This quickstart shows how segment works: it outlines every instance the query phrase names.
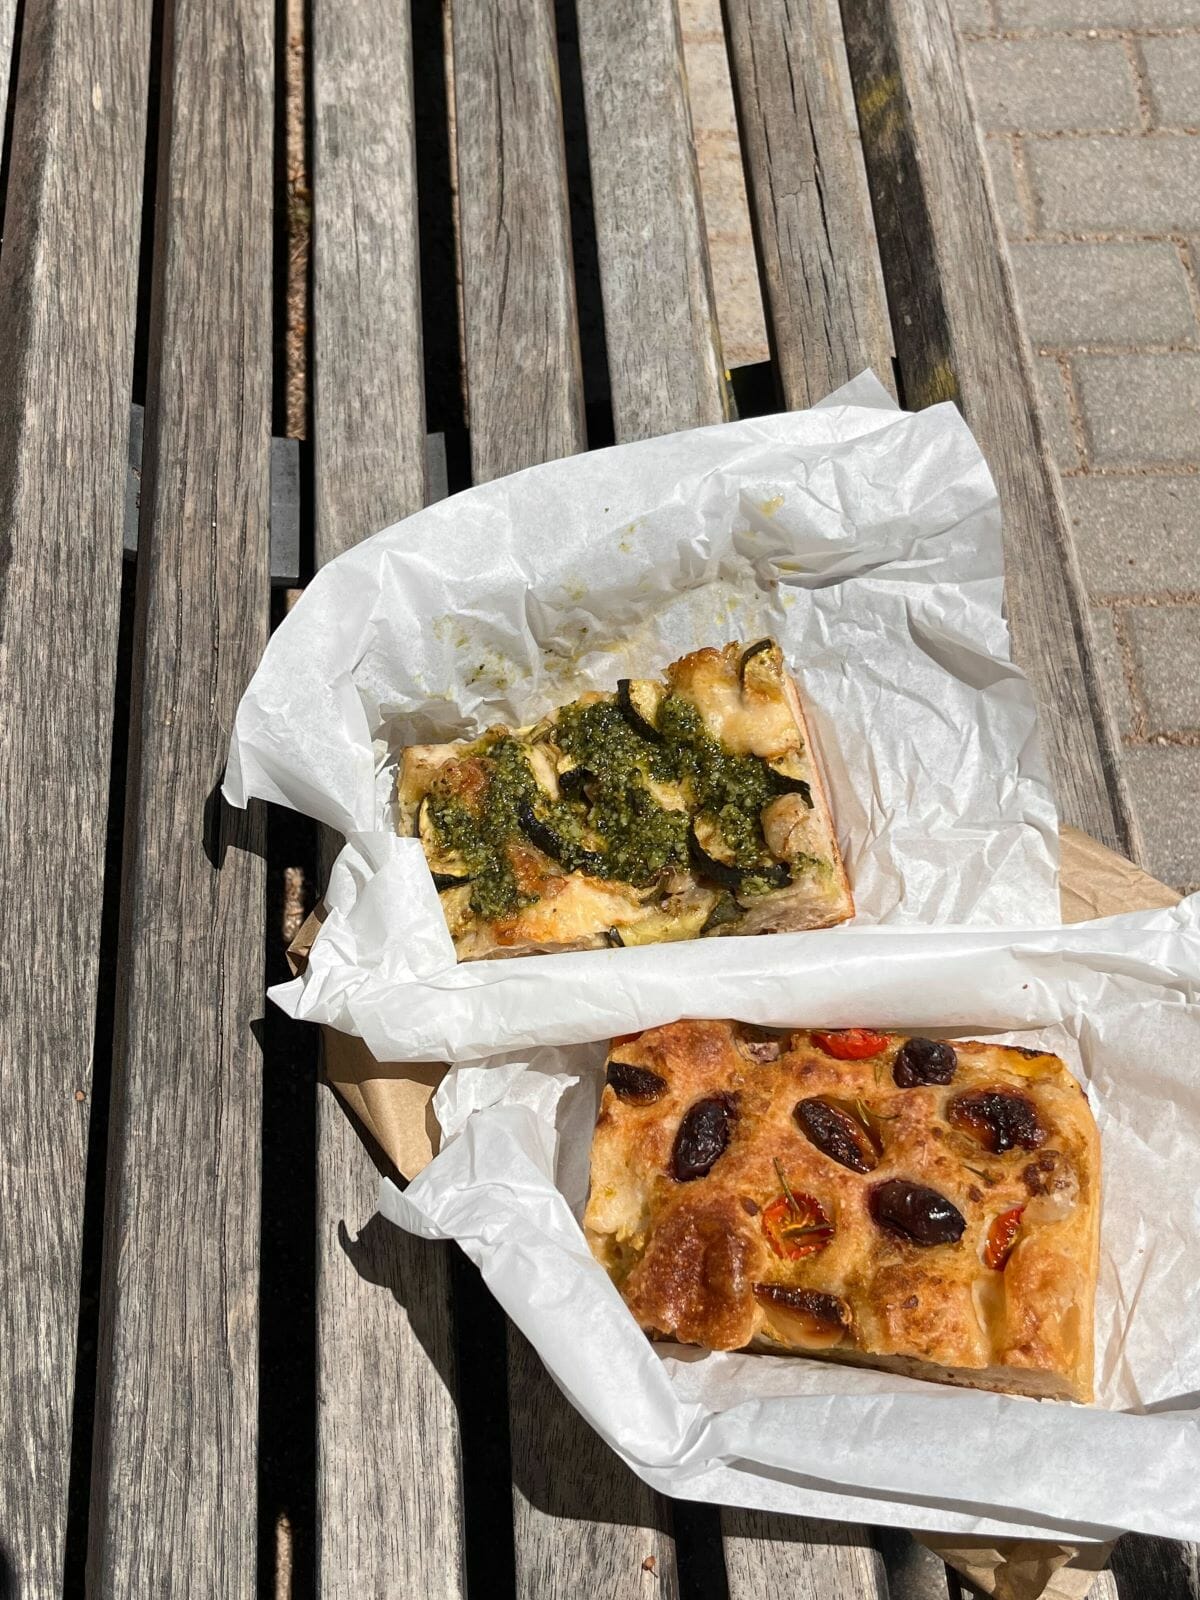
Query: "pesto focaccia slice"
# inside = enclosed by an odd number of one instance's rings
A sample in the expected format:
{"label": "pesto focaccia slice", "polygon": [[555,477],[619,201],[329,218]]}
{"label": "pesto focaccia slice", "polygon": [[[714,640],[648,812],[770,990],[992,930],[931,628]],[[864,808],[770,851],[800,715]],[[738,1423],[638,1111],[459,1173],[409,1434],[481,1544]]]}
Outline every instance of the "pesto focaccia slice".
{"label": "pesto focaccia slice", "polygon": [[828,926],[853,915],[853,902],[797,691],[774,641],[699,650],[668,667],[663,679],[622,680],[613,694],[588,693],[527,728],[494,727],[475,741],[405,748],[397,775],[398,826],[421,840],[460,959],[657,942],[726,933],[785,931]]}
{"label": "pesto focaccia slice", "polygon": [[1091,1400],[1100,1189],[1100,1140],[1086,1097],[1062,1061],[1050,1052],[852,1030],[772,1034],[728,1021],[684,1021],[618,1041],[612,1046],[592,1151],[590,1195],[583,1224],[591,1247],[647,1333],[709,1347],[817,1355],[936,1381],[1044,1397]]}

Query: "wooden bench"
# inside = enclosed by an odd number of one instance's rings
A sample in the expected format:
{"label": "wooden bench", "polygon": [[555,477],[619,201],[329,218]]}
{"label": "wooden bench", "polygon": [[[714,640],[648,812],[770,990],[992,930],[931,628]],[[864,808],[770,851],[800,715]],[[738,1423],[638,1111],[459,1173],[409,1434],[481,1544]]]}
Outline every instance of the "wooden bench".
{"label": "wooden bench", "polygon": [[[0,100],[7,96],[0,255],[0,840],[7,921],[0,1022],[0,1596],[378,1596],[851,1596],[949,1600],[958,1584],[907,1534],[664,1502],[633,1477],[570,1409],[460,1257],[372,1222],[377,1173],[346,1118],[316,1080],[313,1041],[264,1006],[264,982],[281,968],[283,899],[329,848],[294,818],[231,814],[216,798],[234,706],[283,607],[278,581],[296,579],[437,493],[600,444],[718,421],[736,408],[717,333],[673,0],[455,0],[448,36],[437,0],[312,0],[305,43],[314,229],[309,314],[312,425],[301,453],[298,570],[281,554],[287,507],[270,474],[286,375],[279,356],[288,223],[280,195],[286,7],[257,0],[0,0]],[[727,35],[773,356],[764,408],[805,405],[870,364],[909,406],[959,400],[992,465],[1004,500],[1013,637],[1036,691],[1063,817],[1126,853],[1137,847],[1100,694],[1075,558],[1040,420],[945,0],[845,0],[845,31],[876,225],[868,228],[835,72],[836,24],[825,0],[726,0]],[[1126,1539],[1098,1593],[1198,1596],[1194,1548]],[[123,558],[132,403],[143,408],[136,563]],[[451,152],[445,52],[452,54],[456,148]]]}

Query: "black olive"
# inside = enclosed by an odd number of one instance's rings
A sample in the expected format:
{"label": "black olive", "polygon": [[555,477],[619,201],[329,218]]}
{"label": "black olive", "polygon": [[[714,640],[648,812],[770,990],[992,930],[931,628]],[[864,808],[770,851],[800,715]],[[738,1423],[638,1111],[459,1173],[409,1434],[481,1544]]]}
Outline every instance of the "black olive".
{"label": "black olive", "polygon": [[813,1145],[829,1158],[856,1172],[865,1173],[872,1171],[878,1163],[878,1157],[866,1129],[845,1111],[818,1097],[812,1097],[801,1101],[794,1107],[793,1116],[801,1130]]}
{"label": "black olive", "polygon": [[662,1097],[667,1088],[666,1081],[651,1069],[613,1059],[609,1061],[605,1080],[621,1100],[634,1105],[647,1105]]}
{"label": "black olive", "polygon": [[945,1085],[952,1081],[957,1067],[957,1056],[952,1046],[945,1042],[922,1037],[914,1037],[909,1039],[899,1051],[893,1063],[893,1079],[898,1087],[907,1088],[931,1084]]}
{"label": "black olive", "polygon": [[933,1189],[904,1179],[892,1179],[877,1185],[871,1191],[869,1202],[871,1214],[877,1224],[920,1246],[932,1246],[958,1242],[966,1228],[965,1219],[951,1201]]}
{"label": "black olive", "polygon": [[706,1176],[728,1145],[736,1118],[736,1109],[732,1096],[718,1095],[695,1102],[685,1114],[676,1136],[671,1157],[671,1174],[678,1182],[687,1182]]}
{"label": "black olive", "polygon": [[957,1096],[950,1104],[947,1114],[952,1125],[966,1132],[992,1153],[1001,1154],[1017,1146],[1027,1150],[1037,1149],[1044,1143],[1048,1135],[1031,1100],[1023,1095],[1000,1089],[985,1089]]}

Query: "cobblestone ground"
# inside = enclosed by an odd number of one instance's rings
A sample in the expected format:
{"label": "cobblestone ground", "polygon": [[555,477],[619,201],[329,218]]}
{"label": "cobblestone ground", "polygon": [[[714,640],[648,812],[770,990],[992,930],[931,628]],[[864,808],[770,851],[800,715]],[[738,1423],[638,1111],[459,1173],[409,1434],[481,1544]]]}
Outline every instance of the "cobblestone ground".
{"label": "cobblestone ground", "polygon": [[[1200,888],[1200,42],[1200,0],[953,0],[1041,389],[1043,406],[1069,504],[1150,871],[1181,889]],[[681,0],[681,14],[721,324],[730,364],[766,359],[766,349],[720,24],[719,0]]]}

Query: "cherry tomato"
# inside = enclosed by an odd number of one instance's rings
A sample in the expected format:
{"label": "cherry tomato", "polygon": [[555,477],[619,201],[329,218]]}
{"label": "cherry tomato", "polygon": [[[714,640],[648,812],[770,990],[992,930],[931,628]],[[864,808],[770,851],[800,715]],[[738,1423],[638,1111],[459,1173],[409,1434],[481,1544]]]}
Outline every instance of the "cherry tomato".
{"label": "cherry tomato", "polygon": [[888,1039],[886,1035],[865,1028],[851,1028],[843,1030],[827,1032],[814,1032],[812,1036],[816,1044],[829,1055],[839,1060],[862,1060],[877,1055],[887,1047]]}
{"label": "cherry tomato", "polygon": [[833,1227],[818,1201],[805,1193],[790,1197],[785,1194],[779,1196],[763,1209],[762,1225],[768,1244],[776,1256],[789,1260],[797,1260],[818,1253],[830,1243],[833,1236]]}
{"label": "cherry tomato", "polygon": [[989,1228],[983,1255],[984,1263],[989,1269],[998,1271],[1003,1269],[1015,1245],[1024,1205],[1014,1207],[996,1217]]}

